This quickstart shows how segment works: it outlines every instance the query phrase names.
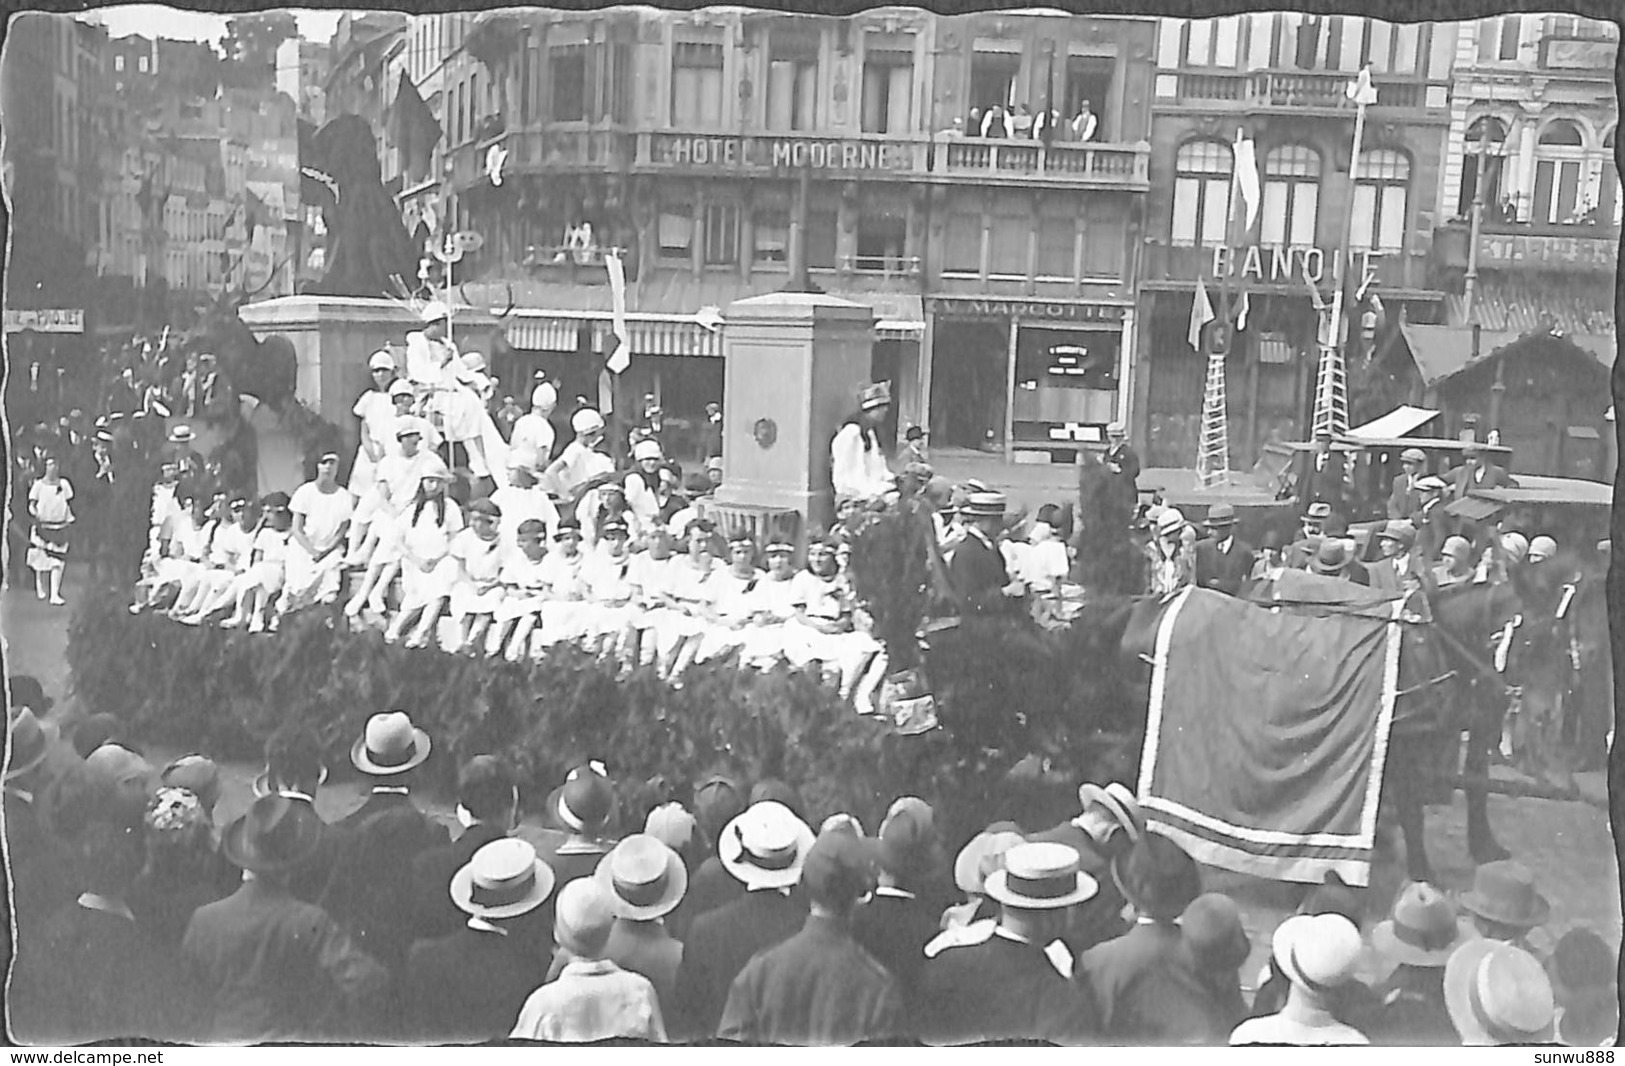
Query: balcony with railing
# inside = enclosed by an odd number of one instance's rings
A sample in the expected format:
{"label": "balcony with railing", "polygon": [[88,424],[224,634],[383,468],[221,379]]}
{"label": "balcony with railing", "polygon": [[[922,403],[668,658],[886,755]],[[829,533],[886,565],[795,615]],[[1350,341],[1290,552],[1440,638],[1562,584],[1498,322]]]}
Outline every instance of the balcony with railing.
{"label": "balcony with railing", "polygon": [[[1236,111],[1287,110],[1298,114],[1353,114],[1356,106],[1347,96],[1347,87],[1356,75],[1347,72],[1274,69],[1243,71],[1192,69],[1157,74],[1154,107],[1205,110]],[[1377,75],[1374,80],[1378,95],[1375,109],[1414,110],[1445,107],[1447,101],[1444,83],[1433,85],[1415,78]],[[1429,89],[1435,89],[1436,103],[1429,100]]]}
{"label": "balcony with railing", "polygon": [[768,134],[729,135],[695,131],[649,132],[638,132],[632,166],[636,172],[706,176],[791,176],[808,169],[818,176],[848,180],[915,180],[976,183],[1016,181],[1035,185],[1144,189],[1148,184],[1149,144],[1045,143],[1029,139],[991,139],[905,134],[818,138]]}

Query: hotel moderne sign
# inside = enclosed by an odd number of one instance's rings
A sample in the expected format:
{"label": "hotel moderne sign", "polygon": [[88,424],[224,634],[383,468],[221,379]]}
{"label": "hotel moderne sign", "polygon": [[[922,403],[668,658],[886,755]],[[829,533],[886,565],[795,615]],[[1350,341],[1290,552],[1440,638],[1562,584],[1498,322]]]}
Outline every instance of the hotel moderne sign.
{"label": "hotel moderne sign", "polygon": [[837,140],[770,137],[739,137],[680,134],[651,134],[649,162],[657,166],[727,170],[806,169],[847,172],[909,170],[914,165],[911,145],[862,140]]}

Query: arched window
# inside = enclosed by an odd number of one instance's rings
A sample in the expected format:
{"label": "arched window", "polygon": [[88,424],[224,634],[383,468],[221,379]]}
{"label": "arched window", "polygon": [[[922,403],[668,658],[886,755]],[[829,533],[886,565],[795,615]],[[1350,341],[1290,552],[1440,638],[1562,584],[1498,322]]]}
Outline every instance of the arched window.
{"label": "arched window", "polygon": [[1479,188],[1479,177],[1483,176],[1483,202],[1487,218],[1498,218],[1501,195],[1501,182],[1508,128],[1502,121],[1492,116],[1482,116],[1470,125],[1465,135],[1457,211],[1464,218],[1470,212]]}
{"label": "arched window", "polygon": [[1395,253],[1402,249],[1406,222],[1410,163],[1404,154],[1394,150],[1378,149],[1361,152],[1357,169],[1351,221],[1351,248]]}
{"label": "arched window", "polygon": [[1563,223],[1577,220],[1579,214],[1577,210],[1585,160],[1582,133],[1573,121],[1559,119],[1550,123],[1541,131],[1537,141],[1535,180],[1532,199],[1531,221],[1537,223]]}
{"label": "arched window", "polygon": [[1261,219],[1261,243],[1265,245],[1283,245],[1312,248],[1315,244],[1321,164],[1318,153],[1308,147],[1292,145],[1273,148],[1266,154],[1264,162]]}
{"label": "arched window", "polygon": [[1232,170],[1232,152],[1228,145],[1215,141],[1194,141],[1181,146],[1177,152],[1171,236],[1171,243],[1176,246],[1216,246],[1225,244]]}

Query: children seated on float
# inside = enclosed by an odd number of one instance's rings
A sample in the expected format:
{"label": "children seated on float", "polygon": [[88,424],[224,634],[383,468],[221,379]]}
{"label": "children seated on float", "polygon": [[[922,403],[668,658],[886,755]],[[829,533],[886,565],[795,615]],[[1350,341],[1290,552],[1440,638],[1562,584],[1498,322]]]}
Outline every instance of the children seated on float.
{"label": "children seated on float", "polygon": [[584,568],[587,559],[581,549],[582,536],[579,524],[572,515],[562,518],[554,535],[554,545],[543,564],[546,587],[541,613],[539,643],[543,647],[576,640],[583,636],[586,617],[585,605],[587,590]]}
{"label": "children seated on float", "polygon": [[407,511],[415,502],[425,472],[445,466],[438,456],[425,448],[425,437],[433,431],[424,419],[405,414],[396,420],[397,451],[387,455],[378,463],[370,493],[360,507],[367,512],[368,532],[352,558],[366,563],[366,570],[345,608],[346,616],[358,617],[365,607],[380,616],[384,613],[387,591],[399,573]]}
{"label": "children seated on float", "polygon": [[338,597],[342,582],[343,549],[354,506],[353,497],[336,481],[340,459],[337,451],[327,451],[318,457],[315,478],[299,487],[292,496],[290,507],[294,519],[285,565],[284,582],[269,627],[273,632],[289,613],[311,605],[330,603]]}
{"label": "children seated on float", "polygon": [[489,654],[503,654],[509,661],[516,662],[529,654],[532,635],[539,622],[547,590],[547,569],[546,526],[539,519],[527,519],[521,523],[516,532],[517,551],[507,555],[498,577],[504,594],[495,610],[491,638],[487,646]]}
{"label": "children seated on float", "polygon": [[794,561],[794,546],[783,538],[775,537],[764,548],[768,569],[746,596],[750,613],[750,622],[742,632],[741,659],[749,665],[768,666],[782,655],[785,644],[784,625],[797,616],[797,596],[802,586],[795,579],[798,573]]}
{"label": "children seated on float", "polygon": [[253,547],[254,527],[246,496],[238,492],[230,500],[225,515],[212,522],[206,569],[194,579],[184,584],[170,616],[187,624],[198,625],[204,618],[227,605],[226,595],[233,582],[249,568]]}
{"label": "children seated on float", "polygon": [[634,619],[633,601],[638,591],[632,576],[633,556],[630,549],[630,531],[626,523],[618,517],[609,517],[600,528],[601,540],[584,565],[587,600],[584,606],[583,631],[589,648],[603,656],[611,655],[624,656],[630,641],[629,635]]}
{"label": "children seated on float", "polygon": [[656,527],[650,534],[647,549],[635,555],[629,568],[629,578],[635,589],[631,626],[639,664],[646,666],[657,662],[659,639],[656,632],[667,622],[667,613],[675,610],[672,588],[679,574],[676,568],[675,535],[667,527]]}
{"label": "children seated on float", "polygon": [[720,567],[713,548],[714,529],[708,520],[701,519],[689,524],[687,552],[669,563],[674,572],[667,591],[670,605],[654,628],[656,639],[656,653],[663,677],[677,678],[692,660],[696,649],[692,641],[705,631],[709,618],[707,613],[711,596],[707,582]]}
{"label": "children seated on float", "polygon": [[500,584],[500,572],[504,553],[498,532],[501,510],[491,499],[474,500],[469,506],[469,527],[453,538],[448,554],[456,566],[450,589],[450,615],[461,627],[461,639],[456,648],[472,654],[481,648],[504,594]]}
{"label": "children seated on float", "polygon": [[231,617],[222,623],[223,628],[236,628],[247,624],[250,633],[259,633],[265,628],[267,611],[282,587],[285,563],[292,522],[289,495],[275,491],[261,500],[261,516],[254,535],[250,563],[246,571],[232,582],[227,591],[227,599],[234,609]]}
{"label": "children seated on float", "polygon": [[703,662],[743,646],[746,640],[746,627],[755,619],[754,591],[766,575],[755,564],[755,542],[749,535],[741,532],[729,537],[729,565],[716,571],[707,581],[708,602],[703,613],[708,623],[704,631],[695,641],[694,662]]}
{"label": "children seated on float", "polygon": [[461,508],[446,494],[446,487],[453,478],[448,468],[438,459],[423,471],[414,501],[402,517],[405,523],[401,536],[401,606],[385,631],[385,641],[392,643],[399,641],[409,628],[415,627],[406,644],[412,647],[422,647],[433,633],[456,571],[457,563],[450,559],[451,538],[465,529]]}
{"label": "children seated on float", "polygon": [[186,580],[202,573],[207,549],[208,521],[206,514],[209,500],[196,492],[190,484],[182,483],[175,492],[176,507],[160,527],[157,558],[151,575],[138,582],[136,602],[129,608],[133,615],[157,605],[171,592],[177,591]]}
{"label": "children seated on float", "polygon": [[531,467],[523,464],[510,464],[508,471],[508,484],[497,488],[490,497],[500,509],[499,535],[507,551],[518,550],[518,529],[529,520],[540,520],[550,531],[558,525],[559,514],[552,500],[539,486]]}
{"label": "children seated on float", "polygon": [[[365,566],[378,539],[371,535],[373,518],[377,517],[379,505],[388,495],[379,491],[379,480],[387,460],[405,453],[398,434],[404,422],[416,419],[410,412],[414,397],[412,387],[405,379],[398,378],[389,386],[388,397],[392,407],[388,412],[380,413],[376,402],[368,402],[373,393],[364,394],[357,404],[358,413],[362,412],[363,437],[347,486],[355,499],[355,511],[348,537],[346,565]],[[374,448],[379,453],[374,460],[371,453]]]}

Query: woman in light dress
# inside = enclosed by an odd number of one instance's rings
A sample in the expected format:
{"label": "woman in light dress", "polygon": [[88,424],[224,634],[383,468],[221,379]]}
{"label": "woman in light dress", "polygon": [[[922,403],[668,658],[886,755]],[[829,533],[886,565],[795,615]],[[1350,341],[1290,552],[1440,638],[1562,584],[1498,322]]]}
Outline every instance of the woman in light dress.
{"label": "woman in light dress", "polygon": [[56,606],[64,605],[65,601],[61,595],[61,585],[69,549],[70,531],[75,519],[70,503],[74,495],[71,483],[61,476],[60,461],[54,456],[46,456],[42,476],[29,487],[28,504],[32,523],[27,561],[34,573],[37,597]]}
{"label": "woman in light dress", "polygon": [[201,575],[204,570],[208,534],[206,512],[208,501],[188,485],[183,484],[176,492],[177,507],[168,524],[168,533],[161,542],[161,552],[151,578],[138,584],[138,602],[130,608],[132,614],[156,606],[171,588],[178,589],[186,580]]}
{"label": "woman in light dress", "polygon": [[528,655],[532,636],[540,622],[547,586],[547,527],[541,519],[527,519],[521,523],[516,532],[517,549],[506,556],[499,577],[504,596],[496,608],[488,652],[493,655],[502,653],[510,661],[516,662]]}
{"label": "woman in light dress", "polygon": [[194,579],[183,584],[182,591],[170,613],[172,617],[187,624],[198,625],[210,613],[228,605],[226,595],[234,580],[248,569],[253,548],[254,528],[246,496],[238,492],[231,498],[224,512],[211,523],[206,569]]}
{"label": "woman in light dress", "polygon": [[544,564],[547,588],[542,606],[539,644],[545,648],[563,642],[574,642],[584,634],[587,615],[586,555],[582,552],[582,537],[579,524],[573,516],[567,515],[560,520],[554,536],[555,543]]}
{"label": "woman in light dress", "polygon": [[434,632],[451,590],[450,586],[457,572],[457,562],[450,557],[451,539],[465,528],[461,508],[445,493],[452,476],[443,463],[435,463],[421,475],[418,492],[403,517],[405,524],[401,539],[401,560],[402,604],[385,632],[385,640],[392,643],[400,640],[409,628],[413,629],[406,646],[423,647]]}
{"label": "woman in light dress", "polygon": [[483,644],[505,593],[500,583],[500,572],[503,561],[502,543],[499,536],[500,508],[488,498],[474,500],[469,506],[469,527],[454,537],[450,547],[450,556],[455,561],[457,569],[451,585],[450,608],[451,617],[461,628],[458,650],[474,655]]}
{"label": "woman in light dress", "polygon": [[253,537],[250,563],[246,571],[232,583],[228,590],[228,601],[235,607],[232,616],[222,623],[222,628],[237,628],[246,624],[251,632],[262,632],[266,623],[266,610],[273,603],[283,584],[285,562],[292,529],[291,500],[286,493],[276,492],[268,495],[261,501],[261,517]]}

